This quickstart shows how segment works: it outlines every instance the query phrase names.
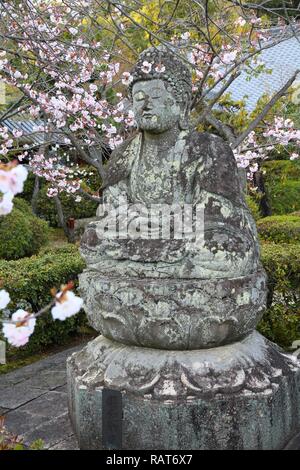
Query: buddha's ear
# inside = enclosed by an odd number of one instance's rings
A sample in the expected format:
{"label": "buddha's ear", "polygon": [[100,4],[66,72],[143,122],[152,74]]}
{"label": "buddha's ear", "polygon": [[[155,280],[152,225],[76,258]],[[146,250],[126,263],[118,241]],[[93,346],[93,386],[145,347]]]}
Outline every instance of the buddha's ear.
{"label": "buddha's ear", "polygon": [[179,121],[179,126],[181,130],[185,130],[189,128],[189,124],[190,104],[190,98],[188,93],[184,93],[184,96],[181,105],[181,109]]}

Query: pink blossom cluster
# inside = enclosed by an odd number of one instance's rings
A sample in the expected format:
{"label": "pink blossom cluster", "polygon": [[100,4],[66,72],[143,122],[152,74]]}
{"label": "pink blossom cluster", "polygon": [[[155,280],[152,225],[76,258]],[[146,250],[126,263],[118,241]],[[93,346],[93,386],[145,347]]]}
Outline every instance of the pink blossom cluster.
{"label": "pink blossom cluster", "polygon": [[263,136],[267,138],[272,138],[274,142],[282,145],[286,145],[292,142],[300,148],[300,130],[296,129],[294,122],[290,119],[285,119],[281,117],[275,117],[274,121],[274,125],[265,132],[264,131]]}
{"label": "pink blossom cluster", "polygon": [[259,147],[257,141],[257,137],[254,131],[252,131],[239,147],[233,150],[237,163],[238,167],[242,168],[247,169],[247,176],[249,180],[252,180],[254,173],[258,170],[258,166],[257,161],[258,160],[266,158],[264,149]]}
{"label": "pink blossom cluster", "polygon": [[[262,20],[254,15],[246,20],[241,17],[236,20],[236,24],[242,28],[238,31],[224,36],[220,49],[213,49],[209,43],[199,44],[191,42],[191,33],[185,33],[181,35],[181,39],[189,40],[191,50],[189,54],[189,61],[194,67],[194,91],[198,91],[198,84],[201,83],[201,87],[205,89],[210,88],[229,77],[233,71],[236,73],[243,69],[249,75],[255,74],[259,68],[262,69],[264,64],[258,56],[262,42],[267,41],[269,37],[269,33],[258,29]],[[258,55],[252,53],[256,50]],[[206,80],[202,83],[204,76]]]}
{"label": "pink blossom cluster", "polygon": [[47,195],[52,198],[62,192],[66,192],[70,194],[76,193],[80,187],[81,180],[77,179],[74,174],[75,170],[61,163],[59,157],[51,157],[47,158],[42,154],[40,153],[33,156],[29,161],[29,165],[33,172],[35,174],[46,179],[51,185],[48,190]]}
{"label": "pink blossom cluster", "polygon": [[34,331],[36,320],[31,314],[26,311],[22,309],[18,309],[11,317],[11,323],[5,322],[2,328],[2,331],[4,336],[12,346],[20,347],[26,344],[29,340],[29,338]]}
{"label": "pink blossom cluster", "polygon": [[[16,347],[22,346],[28,343],[30,337],[34,331],[36,323],[36,318],[39,314],[34,314],[19,308],[17,311],[13,313],[10,320],[3,320],[2,332],[4,336],[10,344]],[[58,319],[62,321],[78,313],[82,307],[83,303],[83,300],[72,292],[68,286],[63,286],[62,290],[56,294],[53,304],[50,307],[52,316],[54,320]],[[9,295],[3,288],[0,292],[0,310],[6,308],[10,301]]]}
{"label": "pink blossom cluster", "polygon": [[[261,135],[253,131],[251,132],[238,148],[234,149],[235,158],[239,167],[248,169],[248,178],[251,180],[258,167],[258,161],[267,159],[272,151],[278,146],[283,146],[287,152],[287,145],[291,143],[293,144],[293,148],[300,148],[300,131],[295,128],[294,122],[290,119],[285,119],[281,117],[275,117],[273,124],[268,124],[268,128]],[[290,154],[290,159],[295,160],[300,158],[300,154],[291,149]]]}
{"label": "pink blossom cluster", "polygon": [[26,169],[23,165],[18,165],[15,163],[11,163],[9,164],[0,164],[0,216],[10,213],[13,207],[13,199],[15,195],[23,191],[23,186],[26,179],[28,173]]}
{"label": "pink blossom cluster", "polygon": [[[105,142],[113,149],[124,140],[119,131],[121,127],[123,133],[129,132],[135,123],[132,111],[125,110],[123,103],[124,97],[120,92],[115,94],[113,100],[105,98],[107,90],[119,80],[120,64],[111,60],[110,53],[90,35],[83,39],[82,28],[82,20],[84,16],[80,16],[80,9],[85,8],[82,0],[75,0],[74,9],[54,3],[41,2],[31,11],[25,10],[21,16],[14,6],[7,2],[2,3],[2,16],[17,19],[5,23],[7,41],[12,38],[19,51],[19,60],[15,61],[15,56],[4,51],[0,53],[0,71],[2,80],[20,89],[31,102],[30,108],[24,111],[20,110],[20,114],[29,112],[32,119],[43,119],[45,125],[35,131],[43,134],[46,142],[55,139],[68,145],[72,148],[88,150],[89,146]],[[0,154],[6,155],[15,144],[14,139],[21,136],[11,136],[7,133],[6,140],[0,149]],[[62,175],[58,176],[59,182],[55,187],[60,190],[66,189],[73,192],[74,186],[66,183],[65,168],[61,168]],[[45,176],[40,165],[37,173],[49,180],[55,175],[54,169],[50,175],[49,167],[45,166]],[[43,72],[43,78],[33,83],[31,79],[34,70]],[[28,156],[28,145],[24,145],[20,150],[19,161]],[[69,137],[71,133],[73,137],[72,143]],[[122,80],[126,82],[126,73]],[[36,169],[35,163],[31,168]],[[131,77],[127,76],[129,82]]]}

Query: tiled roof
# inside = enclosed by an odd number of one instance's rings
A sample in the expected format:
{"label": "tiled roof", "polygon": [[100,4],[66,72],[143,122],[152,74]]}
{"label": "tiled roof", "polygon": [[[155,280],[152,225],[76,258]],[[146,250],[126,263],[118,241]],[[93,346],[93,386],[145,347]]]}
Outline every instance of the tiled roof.
{"label": "tiled roof", "polygon": [[[265,63],[267,69],[272,69],[272,74],[262,73],[257,77],[253,78],[249,81],[246,80],[247,75],[243,72],[232,84],[228,90],[234,100],[242,100],[247,94],[246,102],[246,106],[249,111],[254,109],[258,99],[265,93],[273,94],[281,88],[295,72],[298,68],[300,71],[300,35],[297,37],[294,36],[268,49],[265,49],[260,55],[261,60]],[[300,73],[297,81],[300,82]]]}
{"label": "tiled roof", "polygon": [[[43,121],[38,120],[34,121],[30,120],[22,121],[10,119],[5,120],[1,121],[1,125],[6,126],[11,133],[14,130],[19,130],[23,131],[22,141],[35,145],[39,145],[44,143],[45,139],[43,132],[37,132],[35,129],[39,126],[43,125]],[[63,139],[53,135],[51,137],[51,142],[63,144]],[[47,142],[49,139],[49,133],[46,138]]]}

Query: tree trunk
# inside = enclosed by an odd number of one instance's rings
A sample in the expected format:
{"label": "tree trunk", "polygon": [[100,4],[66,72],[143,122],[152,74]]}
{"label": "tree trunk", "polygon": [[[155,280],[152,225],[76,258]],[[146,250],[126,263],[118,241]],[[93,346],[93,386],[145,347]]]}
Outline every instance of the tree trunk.
{"label": "tree trunk", "polygon": [[32,211],[36,216],[37,214],[37,201],[40,188],[39,179],[40,178],[36,175],[35,177],[34,186],[33,192],[31,200],[31,205]]}
{"label": "tree trunk", "polygon": [[71,243],[74,241],[73,238],[72,234],[68,227],[68,225],[65,219],[61,202],[58,196],[55,196],[54,198],[56,206],[59,223],[63,229],[66,236],[69,242]]}
{"label": "tree trunk", "polygon": [[272,215],[272,209],[269,201],[267,196],[266,189],[264,182],[263,174],[260,170],[256,172],[255,171],[253,179],[254,185],[258,188],[258,192],[261,193],[262,196],[260,200],[259,206],[262,216],[264,217]]}

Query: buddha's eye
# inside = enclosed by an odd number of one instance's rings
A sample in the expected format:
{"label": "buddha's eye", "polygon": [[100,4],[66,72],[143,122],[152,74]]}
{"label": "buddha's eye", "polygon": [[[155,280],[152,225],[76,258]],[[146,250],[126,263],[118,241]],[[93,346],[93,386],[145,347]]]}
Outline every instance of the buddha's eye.
{"label": "buddha's eye", "polygon": [[144,100],[145,96],[144,93],[140,92],[136,93],[134,96],[134,100],[136,101],[140,101]]}
{"label": "buddha's eye", "polygon": [[166,104],[164,105],[172,106],[174,103],[175,102],[174,99],[170,98],[166,98],[164,102]]}

